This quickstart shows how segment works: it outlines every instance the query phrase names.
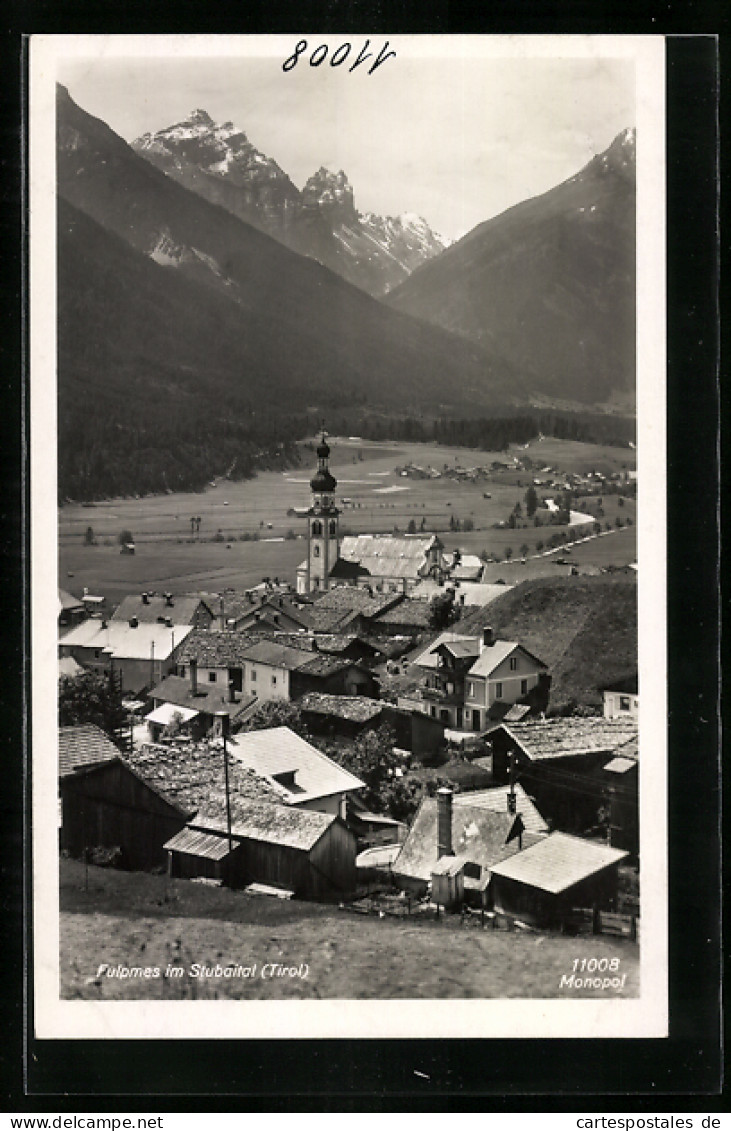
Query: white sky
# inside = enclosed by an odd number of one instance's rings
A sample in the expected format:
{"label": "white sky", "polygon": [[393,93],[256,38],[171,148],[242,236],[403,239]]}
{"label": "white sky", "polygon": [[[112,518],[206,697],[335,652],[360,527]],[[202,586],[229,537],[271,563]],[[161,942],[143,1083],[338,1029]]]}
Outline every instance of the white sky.
{"label": "white sky", "polygon": [[[365,39],[353,35],[353,49],[344,67],[309,67],[306,53],[288,74],[280,66],[300,36],[273,37],[227,37],[225,56],[204,54],[207,45],[156,36],[130,41],[145,53],[134,55],[125,37],[65,37],[71,50],[59,54],[56,75],[83,109],[102,119],[126,140],[176,123],[196,108],[206,109],[216,122],[233,121],[257,148],[278,162],[299,188],[321,165],[348,173],[358,210],[392,215],[405,211],[420,213],[443,235],[456,239],[477,224],[571,176],[627,126],[635,126],[634,61],[617,48],[617,40],[564,37],[556,58],[556,39],[518,40],[506,37],[390,37],[397,54],[369,76],[365,63],[351,74],[347,70]],[[311,50],[325,40],[333,49],[347,37],[307,36]],[[377,54],[386,39],[376,35],[368,48]],[[212,38],[218,52],[222,40]]]}

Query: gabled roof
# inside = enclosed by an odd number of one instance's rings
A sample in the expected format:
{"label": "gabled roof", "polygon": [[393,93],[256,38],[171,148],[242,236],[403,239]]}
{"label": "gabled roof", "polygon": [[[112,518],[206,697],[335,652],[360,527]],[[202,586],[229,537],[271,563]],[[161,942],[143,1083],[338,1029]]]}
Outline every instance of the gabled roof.
{"label": "gabled roof", "polygon": [[398,578],[418,579],[425,564],[426,556],[437,540],[435,534],[428,537],[405,537],[370,535],[359,535],[342,537],[340,547],[340,557],[352,562],[356,562],[372,576],[382,576]]}
{"label": "gabled roof", "polygon": [[311,604],[307,610],[313,630],[332,633],[343,631],[350,622],[361,616],[371,619],[388,609],[398,604],[404,597],[400,594],[370,594],[367,589],[351,586],[342,586],[327,590]]}
{"label": "gabled roof", "polygon": [[325,654],[311,655],[306,664],[297,667],[300,675],[314,677],[326,677],[358,667],[355,661],[340,656]]}
{"label": "gabled roof", "polygon": [[301,697],[297,702],[302,711],[324,716],[331,716],[354,722],[365,723],[379,716],[383,712],[384,703],[365,696],[352,696],[330,695],[317,692],[310,692]]}
{"label": "gabled roof", "polygon": [[456,658],[463,659],[470,657],[476,657],[479,653],[479,641],[475,638],[471,639],[467,639],[450,641],[443,641],[435,646],[431,651],[438,652],[443,650],[448,652]]}
{"label": "gabled roof", "polygon": [[459,642],[471,643],[474,637],[451,631],[445,631],[411,659],[411,664],[423,668],[435,670],[438,665],[436,651],[441,645],[446,643],[453,644]]}
{"label": "gabled roof", "polygon": [[127,621],[111,620],[105,623],[97,619],[89,619],[77,625],[61,638],[60,643],[62,647],[83,647],[98,650],[115,658],[149,660],[154,656],[154,660],[166,660],[175,648],[193,632],[192,626],[175,624],[172,628],[159,623],[140,623],[134,628],[130,627]]}
{"label": "gabled roof", "polygon": [[63,778],[72,775],[78,767],[100,764],[119,757],[120,753],[118,748],[100,727],[90,723],[75,726],[61,727],[59,731],[59,777]]}
{"label": "gabled roof", "polygon": [[552,894],[559,894],[608,867],[615,865],[628,856],[628,852],[555,831],[511,858],[495,864],[492,870],[494,874]]}
{"label": "gabled roof", "polygon": [[[283,726],[237,734],[229,740],[229,748],[234,758],[243,766],[266,778],[279,791],[284,791],[284,799],[295,805],[307,801],[363,788],[364,783],[287,727]],[[294,771],[294,779],[290,786],[274,779],[277,774],[288,774]]]}
{"label": "gabled roof", "polygon": [[[506,784],[498,787],[482,790],[472,790],[455,794],[453,800],[453,807],[467,806],[481,808],[502,814],[507,814],[507,797],[511,787]],[[513,786],[516,797],[516,811],[521,815],[526,831],[537,834],[546,834],[549,830],[548,826],[533,802],[528,797],[519,782]]]}
{"label": "gabled roof", "polygon": [[77,598],[67,591],[59,587],[58,592],[59,603],[61,610],[83,610],[84,606],[83,601],[79,598]]}
{"label": "gabled roof", "polygon": [[520,642],[496,640],[494,644],[484,647],[469,670],[470,675],[484,677],[489,677],[493,671],[518,649],[538,666],[545,669],[546,665],[521,645]]}
{"label": "gabled roof", "polygon": [[[276,803],[250,802],[232,817],[232,836],[308,851],[317,843],[337,819],[335,815]],[[225,837],[227,829],[225,812],[219,808],[207,810],[199,814],[191,824],[194,828],[211,832],[216,832]]]}
{"label": "gabled roof", "polygon": [[[483,870],[489,870],[499,861],[519,851],[517,838],[504,843],[514,819],[505,812],[496,812],[488,808],[461,803],[452,809],[452,841],[454,854],[481,866]],[[436,798],[426,796],[421,803],[400,854],[393,864],[393,871],[398,875],[426,881],[430,879],[433,866],[437,861],[437,819],[438,803]],[[536,834],[527,831],[523,836],[523,845],[536,842]],[[474,886],[475,881],[465,876],[465,887]]]}
{"label": "gabled roof", "polygon": [[610,719],[589,717],[585,718],[561,718],[501,724],[494,730],[502,729],[514,739],[532,761],[542,761],[558,758],[591,754],[610,753],[637,737],[638,724],[636,719]]}
{"label": "gabled roof", "polygon": [[[271,639],[263,639],[251,645],[243,654],[243,658],[253,663],[258,663],[276,667],[291,671],[299,670],[309,664],[315,657],[313,652],[305,648],[297,648],[278,643]],[[335,663],[341,663],[336,658]]]}
{"label": "gabled roof", "polygon": [[149,594],[147,604],[141,594],[130,594],[125,597],[112,615],[112,620],[128,621],[135,616],[140,623],[156,623],[159,617],[171,619],[175,624],[188,625],[193,623],[196,612],[202,603],[211,615],[213,611],[205,600],[199,594],[172,595],[171,599],[172,603],[170,606],[162,594]]}
{"label": "gabled roof", "polygon": [[[222,745],[219,740],[211,743],[179,741],[168,744],[144,744],[125,754],[121,760],[149,787],[188,819],[204,807],[225,806],[225,783]],[[233,757],[229,747],[229,788],[232,808],[253,801],[280,801],[280,793],[271,784],[251,770],[240,765]]]}

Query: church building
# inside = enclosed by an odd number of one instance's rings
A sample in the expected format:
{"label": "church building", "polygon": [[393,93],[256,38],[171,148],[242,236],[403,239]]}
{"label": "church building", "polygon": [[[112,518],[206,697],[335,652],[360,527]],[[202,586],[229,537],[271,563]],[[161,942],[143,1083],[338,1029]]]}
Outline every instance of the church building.
{"label": "church building", "polygon": [[297,592],[303,595],[325,591],[336,586],[353,585],[370,588],[375,592],[409,592],[426,577],[445,576],[446,568],[442,543],[436,535],[400,537],[387,535],[362,535],[339,537],[339,510],[335,504],[336,481],[329,468],[330,449],[324,434],[317,448],[318,468],[311,482],[312,502],[307,512],[307,559],[297,568]]}

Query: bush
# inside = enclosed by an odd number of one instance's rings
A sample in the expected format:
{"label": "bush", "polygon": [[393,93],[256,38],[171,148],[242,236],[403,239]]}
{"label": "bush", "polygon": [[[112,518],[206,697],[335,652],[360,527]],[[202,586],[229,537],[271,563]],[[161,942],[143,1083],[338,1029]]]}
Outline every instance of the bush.
{"label": "bush", "polygon": [[134,542],[134,537],[132,533],[127,529],[123,529],[118,536],[118,543],[122,545]]}

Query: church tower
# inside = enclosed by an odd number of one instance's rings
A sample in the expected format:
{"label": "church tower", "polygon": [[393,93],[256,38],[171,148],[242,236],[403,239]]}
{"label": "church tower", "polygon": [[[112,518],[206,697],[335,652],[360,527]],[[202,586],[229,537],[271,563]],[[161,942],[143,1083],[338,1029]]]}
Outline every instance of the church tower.
{"label": "church tower", "polygon": [[323,432],[321,441],[317,448],[318,468],[311,481],[312,503],[307,513],[308,531],[306,592],[320,591],[329,589],[329,575],[339,556],[339,527],[338,518],[340,513],[335,504],[334,492],[338,484],[328,468],[330,449]]}

